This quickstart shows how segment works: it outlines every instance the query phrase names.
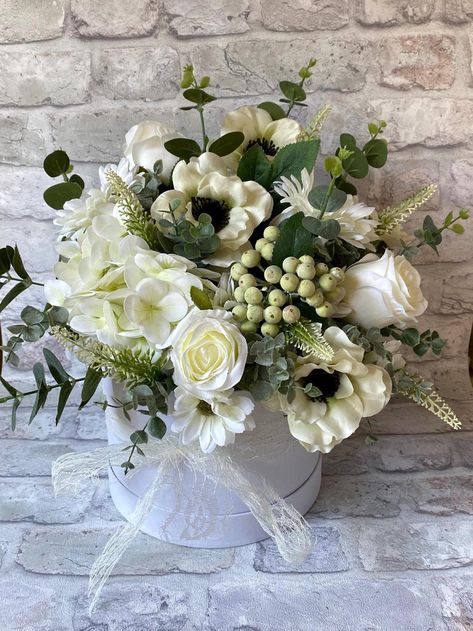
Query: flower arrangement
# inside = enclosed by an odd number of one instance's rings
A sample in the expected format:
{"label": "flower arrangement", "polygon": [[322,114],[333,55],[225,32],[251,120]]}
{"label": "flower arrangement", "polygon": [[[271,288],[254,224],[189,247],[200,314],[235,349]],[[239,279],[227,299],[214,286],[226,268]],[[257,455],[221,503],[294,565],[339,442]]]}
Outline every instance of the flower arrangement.
{"label": "flower arrangement", "polygon": [[[44,287],[45,307],[26,306],[2,348],[6,362],[15,365],[21,345],[51,334],[82,361],[86,369],[83,377],[72,377],[48,348],[43,351],[50,378],[42,362],[32,367],[37,387],[24,393],[0,376],[5,393],[0,402],[11,405],[13,429],[20,404],[28,397],[34,397],[30,422],[53,392],[57,392],[57,422],[75,388],[81,387],[81,408],[91,400],[102,378],[109,377],[124,382],[127,399],[103,404],[145,413],[144,428],[130,432],[130,445],[122,467],[128,472],[150,437],[160,440],[166,432],[175,434],[183,445],[197,444],[205,454],[224,448],[255,427],[255,401],[285,413],[291,434],[308,451],[328,452],[357,429],[361,420],[380,413],[395,392],[411,398],[457,430],[461,424],[451,409],[422,377],[409,371],[400,351],[404,345],[419,355],[441,353],[444,342],[436,331],[419,331],[415,324],[428,305],[421,291],[419,274],[410,262],[423,246],[438,250],[444,230],[461,234],[468,212],[449,213],[440,227],[428,215],[411,238],[402,229],[404,223],[437,190],[433,184],[388,208],[375,209],[358,200],[356,182],[387,163],[386,121],[369,122],[367,138],[360,143],[351,133],[341,133],[339,146],[322,161],[322,185],[316,168],[321,130],[331,109],[323,107],[305,127],[289,114],[305,106],[304,83],[312,76],[315,59],[299,70],[299,82],[280,81],[281,100],[237,108],[225,115],[219,137],[210,140],[205,127],[206,107],[216,98],[209,93],[210,78],[196,78],[192,65],[185,68],[181,84],[186,105],[180,109],[195,111],[201,120],[202,138],[200,143],[157,121],[146,121],[133,126],[126,135],[123,159],[100,169],[100,186],[84,194],[84,182],[61,149],[47,156],[43,165],[47,175],[63,179],[46,190],[43,199],[57,211],[59,259]],[[0,312],[30,286],[42,284],[30,278],[16,246],[0,249],[0,285],[7,290],[0,304]],[[169,414],[172,421],[165,424],[161,415]]]}

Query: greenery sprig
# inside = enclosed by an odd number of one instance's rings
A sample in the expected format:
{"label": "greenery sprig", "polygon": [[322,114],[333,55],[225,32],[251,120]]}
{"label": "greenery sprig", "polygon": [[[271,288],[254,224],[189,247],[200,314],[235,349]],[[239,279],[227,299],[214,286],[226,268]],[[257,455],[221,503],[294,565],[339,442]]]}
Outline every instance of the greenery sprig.
{"label": "greenery sprig", "polygon": [[464,234],[464,229],[463,225],[457,222],[469,219],[469,212],[465,209],[460,209],[457,216],[453,216],[453,212],[449,212],[443,221],[442,226],[437,226],[431,216],[427,215],[424,219],[422,227],[413,231],[418,240],[407,243],[401,242],[402,246],[399,252],[408,258],[411,258],[418,254],[422,246],[426,245],[433,249],[438,255],[438,250],[437,246],[443,241],[443,232],[446,230],[458,235]]}
{"label": "greenery sprig", "polygon": [[424,204],[437,192],[438,188],[434,183],[422,188],[413,195],[402,201],[388,207],[379,212],[379,224],[376,229],[376,233],[381,236],[385,234],[388,234],[398,226],[406,221],[411,215],[416,210]]}

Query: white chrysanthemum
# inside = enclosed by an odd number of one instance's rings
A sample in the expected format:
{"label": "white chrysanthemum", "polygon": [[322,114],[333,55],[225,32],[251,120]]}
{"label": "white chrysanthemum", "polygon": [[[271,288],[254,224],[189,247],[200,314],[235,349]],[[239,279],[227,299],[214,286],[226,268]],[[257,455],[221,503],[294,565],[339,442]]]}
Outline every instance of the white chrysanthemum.
{"label": "white chrysanthemum", "polygon": [[226,175],[226,166],[222,159],[207,152],[187,163],[181,161],[176,167],[173,174],[174,190],[167,191],[158,197],[151,208],[151,214],[156,220],[169,219],[169,204],[176,199],[180,199],[180,205],[175,211],[176,216],[184,214],[190,222],[197,223],[198,217],[203,213],[210,215],[215,231],[221,242],[221,247],[204,261],[215,266],[225,267],[239,258],[242,251],[249,248],[249,239],[258,225],[270,217],[273,203],[270,195],[262,186],[252,181],[243,182],[239,177]]}
{"label": "white chrysanthemum", "polygon": [[180,441],[186,446],[197,439],[203,452],[210,453],[218,446],[223,446],[234,443],[236,435],[255,428],[255,424],[251,414],[254,408],[254,402],[250,397],[240,392],[231,390],[223,392],[217,392],[203,398],[198,397],[179,386],[175,391],[175,401],[172,413],[172,421],[171,430],[180,434]]}
{"label": "white chrysanthemum", "polygon": [[[387,372],[379,366],[363,363],[364,350],[351,342],[343,331],[337,327],[330,327],[325,331],[324,336],[336,353],[330,362],[322,362],[314,357],[298,358],[295,373],[295,378],[298,386],[294,400],[289,404],[285,398],[279,396],[279,402],[283,411],[287,414],[288,422],[291,433],[310,452],[319,451],[327,453],[356,430],[362,418],[372,416],[380,412],[388,402],[391,394],[391,381]],[[319,393],[312,395],[304,393],[303,387],[310,385],[317,389]]]}
{"label": "white chrysanthemum", "polygon": [[285,118],[273,121],[269,113],[259,107],[245,106],[226,114],[222,126],[221,134],[224,135],[230,132],[239,131],[243,133],[245,138],[241,146],[234,151],[238,156],[256,144],[260,145],[269,158],[274,157],[279,149],[289,144],[296,142],[299,134],[304,130],[296,120]]}
{"label": "white chrysanthemum", "polygon": [[59,234],[62,236],[66,235],[70,238],[76,240],[82,237],[94,218],[101,215],[112,215],[114,208],[114,203],[109,202],[103,191],[99,189],[92,189],[86,196],[79,199],[74,199],[65,203],[63,209],[57,210],[57,216],[54,220],[54,224],[59,226]]}
{"label": "white chrysanthemum", "polygon": [[132,127],[127,133],[125,137],[124,155],[129,160],[131,167],[141,166],[148,170],[152,171],[155,163],[160,159],[162,163],[162,170],[160,176],[165,185],[169,183],[172,170],[178,159],[178,158],[167,151],[164,146],[165,142],[180,136],[173,128],[156,121],[144,121]]}
{"label": "white chrysanthemum", "polygon": [[123,157],[118,164],[109,164],[99,167],[99,174],[101,189],[107,199],[110,199],[110,187],[108,183],[106,175],[108,171],[113,171],[128,185],[132,184],[138,170],[136,166],[132,168],[128,159]]}
{"label": "white chrysanthemum", "polygon": [[[328,212],[323,216],[327,219],[336,219],[340,225],[340,238],[358,248],[373,250],[372,242],[378,238],[374,230],[378,224],[378,219],[374,207],[369,207],[357,201],[355,197],[348,195],[342,207],[332,212]],[[282,198],[281,203],[288,206],[276,217],[274,222],[277,226],[283,221],[294,214],[302,212],[307,216],[319,218],[321,213],[320,209],[313,206],[309,200],[309,195],[314,186],[314,173],[309,174],[305,168],[301,173],[300,180],[294,176],[290,178],[283,177],[273,188]]]}

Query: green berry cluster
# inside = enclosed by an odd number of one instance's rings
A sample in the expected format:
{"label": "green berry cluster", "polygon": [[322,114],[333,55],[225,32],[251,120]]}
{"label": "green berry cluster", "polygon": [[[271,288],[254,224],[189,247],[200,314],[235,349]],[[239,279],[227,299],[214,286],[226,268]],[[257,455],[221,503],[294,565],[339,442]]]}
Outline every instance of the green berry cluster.
{"label": "green berry cluster", "polygon": [[[343,297],[345,290],[340,286],[344,279],[344,271],[337,267],[329,268],[325,263],[315,262],[312,256],[290,257],[283,260],[282,269],[276,265],[270,264],[264,269],[262,265],[263,259],[271,264],[274,244],[279,235],[279,229],[273,225],[264,230],[263,238],[256,242],[255,249],[243,252],[240,263],[235,263],[231,269],[231,277],[237,284],[233,294],[238,303],[233,309],[233,315],[240,324],[241,330],[246,333],[261,331],[263,335],[277,336],[284,324],[293,324],[301,318],[300,310],[293,302],[298,299],[305,301],[314,308],[319,316],[326,318],[331,317],[335,311],[334,307]],[[263,272],[264,280],[257,277],[250,270],[258,267]]]}

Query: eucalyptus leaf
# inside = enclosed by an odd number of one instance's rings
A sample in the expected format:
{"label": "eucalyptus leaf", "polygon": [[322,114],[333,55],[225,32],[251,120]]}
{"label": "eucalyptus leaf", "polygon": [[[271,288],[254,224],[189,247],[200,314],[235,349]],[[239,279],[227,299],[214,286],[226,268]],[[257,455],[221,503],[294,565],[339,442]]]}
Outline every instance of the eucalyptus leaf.
{"label": "eucalyptus leaf", "polygon": [[[342,207],[347,198],[347,194],[336,188],[334,188],[326,206],[326,212],[332,212]],[[311,205],[315,208],[320,209],[328,189],[328,185],[319,185],[310,191],[308,198]]]}
{"label": "eucalyptus leaf", "polygon": [[153,437],[159,439],[163,438],[167,430],[166,425],[163,420],[158,417],[152,417],[149,422],[147,428],[148,433]]}
{"label": "eucalyptus leaf", "polygon": [[302,221],[302,226],[311,233],[328,240],[333,240],[340,234],[340,224],[336,220],[330,219],[325,219],[321,220],[314,217],[304,217]]}
{"label": "eucalyptus leaf", "polygon": [[132,443],[139,444],[146,444],[148,441],[148,436],[146,431],[144,430],[137,430],[130,435],[130,440]]}
{"label": "eucalyptus leaf", "polygon": [[56,150],[50,154],[46,156],[46,157],[43,163],[43,167],[46,173],[51,177],[56,177],[67,173],[69,169],[70,165],[70,161],[68,155],[64,151],[60,150]]}
{"label": "eucalyptus leaf", "polygon": [[198,88],[189,88],[182,93],[185,99],[196,104],[200,106],[213,101],[217,98],[207,93],[203,90]]}
{"label": "eucalyptus leaf", "polygon": [[57,210],[62,209],[65,203],[70,200],[80,198],[82,194],[82,189],[77,182],[68,181],[53,185],[46,190],[43,195],[44,201],[51,207]]}
{"label": "eucalyptus leaf", "polygon": [[192,157],[197,157],[201,155],[201,149],[197,142],[191,139],[183,138],[174,138],[164,143],[165,149],[170,153],[178,157],[187,161]]}
{"label": "eucalyptus leaf", "polygon": [[60,420],[68,400],[73,390],[75,384],[74,384],[69,381],[64,381],[60,388],[58,399],[55,421],[56,425],[58,424]]}
{"label": "eucalyptus leaf", "polygon": [[49,370],[56,383],[62,384],[71,379],[71,377],[66,371],[63,367],[60,361],[52,351],[44,347],[43,354],[45,359]]}
{"label": "eucalyptus leaf", "polygon": [[287,99],[292,102],[296,102],[305,100],[306,94],[303,88],[299,85],[295,83],[288,81],[282,81],[278,83],[282,92]]}
{"label": "eucalyptus leaf", "polygon": [[90,367],[88,367],[83,384],[82,388],[81,397],[81,402],[79,408],[79,410],[85,407],[95,393],[102,379],[102,374]]}
{"label": "eucalyptus leaf", "polygon": [[269,113],[273,120],[279,120],[286,117],[286,114],[282,107],[276,103],[267,101],[267,102],[260,103],[257,107],[266,111]]}
{"label": "eucalyptus leaf", "polygon": [[21,312],[20,317],[26,324],[31,325],[38,324],[42,322],[44,318],[44,313],[36,308],[28,305]]}
{"label": "eucalyptus leaf", "polygon": [[369,164],[367,159],[363,152],[359,148],[355,148],[353,154],[351,155],[343,161],[343,166],[347,173],[351,176],[357,179],[365,178],[368,173],[369,169]]}
{"label": "eucalyptus leaf", "polygon": [[340,147],[345,147],[349,150],[354,151],[356,148],[356,140],[353,135],[352,135],[348,133],[342,133],[340,136]]}
{"label": "eucalyptus leaf", "polygon": [[21,279],[25,280],[29,279],[29,276],[25,269],[22,259],[17,246],[15,245],[13,252],[13,255],[11,261],[13,268],[18,275]]}
{"label": "eucalyptus leaf", "polygon": [[69,179],[69,181],[76,184],[80,186],[82,190],[84,189],[85,185],[84,180],[77,174],[73,174]]}
{"label": "eucalyptus leaf", "polygon": [[204,310],[212,309],[212,303],[208,295],[202,290],[194,286],[192,286],[190,292],[191,298],[194,303],[199,309]]}
{"label": "eucalyptus leaf", "polygon": [[272,264],[281,266],[284,259],[290,256],[299,257],[306,254],[311,254],[313,251],[313,236],[303,225],[304,214],[300,211],[280,224],[280,233],[275,245],[272,258]]}
{"label": "eucalyptus leaf", "polygon": [[223,157],[231,153],[241,145],[244,141],[245,137],[243,133],[238,131],[234,131],[226,134],[222,136],[210,144],[208,151],[216,154]]}
{"label": "eucalyptus leaf", "polygon": [[370,166],[375,168],[379,168],[383,167],[386,163],[387,159],[388,151],[387,145],[385,141],[381,139],[371,139],[363,146],[363,151]]}

